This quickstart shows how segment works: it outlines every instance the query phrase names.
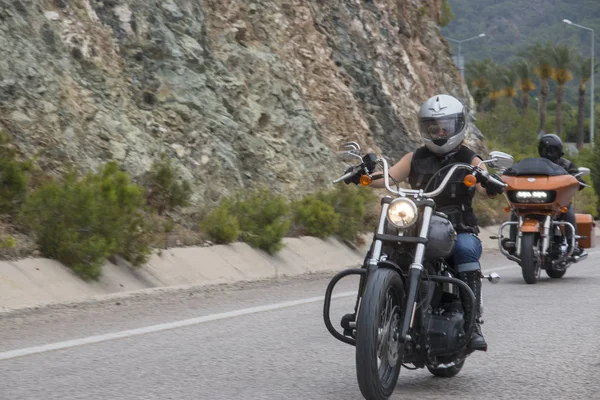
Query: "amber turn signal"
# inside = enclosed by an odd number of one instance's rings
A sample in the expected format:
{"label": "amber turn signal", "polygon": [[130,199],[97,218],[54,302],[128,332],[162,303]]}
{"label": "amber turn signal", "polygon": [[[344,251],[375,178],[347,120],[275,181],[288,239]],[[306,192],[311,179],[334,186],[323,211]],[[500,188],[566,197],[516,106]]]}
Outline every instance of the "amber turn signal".
{"label": "amber turn signal", "polygon": [[363,175],[360,177],[360,181],[361,185],[366,186],[368,186],[372,181],[371,177],[367,175]]}
{"label": "amber turn signal", "polygon": [[507,206],[507,207],[504,208],[504,210],[506,213],[510,212],[511,208]]}
{"label": "amber turn signal", "polygon": [[561,213],[565,214],[563,213],[566,213],[568,211],[568,207],[563,207],[560,209]]}
{"label": "amber turn signal", "polygon": [[465,186],[470,187],[474,186],[477,182],[477,180],[475,176],[471,174],[469,174],[465,176],[463,182]]}

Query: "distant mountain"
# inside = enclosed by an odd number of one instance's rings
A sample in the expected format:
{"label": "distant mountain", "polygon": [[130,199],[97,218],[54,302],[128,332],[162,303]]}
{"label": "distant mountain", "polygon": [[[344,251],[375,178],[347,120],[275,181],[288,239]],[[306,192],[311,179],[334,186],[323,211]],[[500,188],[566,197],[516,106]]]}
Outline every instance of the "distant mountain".
{"label": "distant mountain", "polygon": [[[455,18],[448,26],[442,29],[443,36],[459,40],[464,40],[485,32],[485,37],[461,44],[465,61],[489,57],[498,63],[504,63],[516,57],[519,50],[531,43],[539,42],[566,43],[578,48],[585,57],[591,56],[591,31],[565,24],[561,20],[566,19],[595,30],[595,56],[600,59],[600,6],[600,0],[448,0]],[[450,42],[453,53],[457,53],[457,44]]]}

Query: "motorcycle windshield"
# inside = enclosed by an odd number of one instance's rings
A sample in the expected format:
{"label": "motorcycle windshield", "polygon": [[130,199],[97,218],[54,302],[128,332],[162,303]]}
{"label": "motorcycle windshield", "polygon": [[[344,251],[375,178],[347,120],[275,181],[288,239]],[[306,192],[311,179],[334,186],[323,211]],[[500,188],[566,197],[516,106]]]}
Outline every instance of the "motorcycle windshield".
{"label": "motorcycle windshield", "polygon": [[549,160],[544,158],[525,158],[515,164],[504,172],[503,175],[512,176],[534,175],[541,176],[554,176],[567,175],[569,174],[565,169]]}

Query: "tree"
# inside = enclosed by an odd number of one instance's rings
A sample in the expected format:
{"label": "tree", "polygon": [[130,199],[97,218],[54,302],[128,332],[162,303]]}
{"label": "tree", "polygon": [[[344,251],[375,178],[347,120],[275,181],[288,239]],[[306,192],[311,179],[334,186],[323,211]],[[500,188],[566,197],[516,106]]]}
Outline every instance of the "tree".
{"label": "tree", "polygon": [[516,85],[518,81],[518,76],[514,68],[507,68],[503,67],[498,69],[499,74],[501,79],[502,87],[501,91],[503,96],[507,97],[509,104],[512,104],[512,99],[516,96],[517,92]]}
{"label": "tree", "polygon": [[470,82],[471,86],[475,86],[474,95],[474,99],[477,105],[478,111],[482,111],[483,107],[483,100],[488,96],[489,90],[489,72],[495,68],[495,64],[490,58],[480,61],[473,61],[468,63],[466,67],[467,77],[467,82]]}
{"label": "tree", "polygon": [[556,92],[556,134],[560,136],[562,131],[562,103],[564,96],[564,85],[569,81],[573,79],[570,69],[572,69],[574,58],[573,49],[567,45],[564,44],[553,47],[552,54],[553,67],[552,76],[557,83]]}
{"label": "tree", "polygon": [[[582,57],[578,57],[576,63],[575,72],[579,79],[578,98],[578,110],[576,134],[576,145],[579,150],[583,147],[584,134],[583,129],[585,111],[585,101],[586,83],[591,79],[591,58],[583,59]],[[598,64],[594,63],[595,70],[597,71]]]}
{"label": "tree", "polygon": [[534,71],[540,80],[540,99],[539,106],[540,122],[538,131],[544,131],[545,127],[547,108],[547,99],[549,91],[549,80],[553,77],[552,57],[553,47],[550,43],[544,44],[537,43],[528,46],[520,55],[529,60],[534,66]]}
{"label": "tree", "polygon": [[491,104],[491,108],[497,107],[496,106],[498,99],[505,95],[505,89],[507,84],[505,75],[507,70],[505,67],[494,65],[493,68],[490,68],[489,75],[489,90],[488,97]]}
{"label": "tree", "polygon": [[455,19],[455,16],[452,11],[449,3],[448,0],[442,0],[441,5],[441,13],[440,20],[439,24],[444,27],[448,25],[451,21]]}
{"label": "tree", "polygon": [[520,89],[523,94],[523,102],[524,114],[529,107],[530,99],[529,93],[536,88],[533,80],[534,76],[533,68],[531,63],[525,59],[520,59],[514,66],[514,68],[518,77],[518,84]]}

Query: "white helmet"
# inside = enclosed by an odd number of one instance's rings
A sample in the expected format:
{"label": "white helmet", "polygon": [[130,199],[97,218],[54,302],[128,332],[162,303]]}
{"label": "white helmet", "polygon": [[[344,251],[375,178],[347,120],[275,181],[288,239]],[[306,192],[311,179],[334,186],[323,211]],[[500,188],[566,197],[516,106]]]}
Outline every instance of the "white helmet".
{"label": "white helmet", "polygon": [[460,145],[464,138],[466,122],[464,108],[461,102],[452,96],[446,95],[437,95],[430,98],[422,105],[418,114],[419,120],[419,129],[425,145],[432,152],[438,154],[444,154],[448,153]]}

